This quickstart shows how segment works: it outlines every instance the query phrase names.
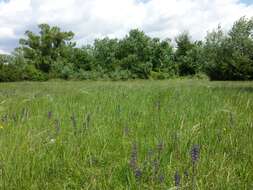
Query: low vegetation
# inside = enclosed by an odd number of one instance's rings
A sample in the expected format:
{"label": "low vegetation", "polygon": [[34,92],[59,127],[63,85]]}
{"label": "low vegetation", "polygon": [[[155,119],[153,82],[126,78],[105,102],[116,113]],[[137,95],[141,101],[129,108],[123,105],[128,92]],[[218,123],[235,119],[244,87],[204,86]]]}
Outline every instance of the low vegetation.
{"label": "low vegetation", "polygon": [[64,82],[56,81],[37,83],[38,82],[0,83],[0,189],[6,190],[17,189],[48,189],[52,190],[73,189],[210,189],[253,189],[253,144],[252,140],[253,132],[253,82],[212,82],[200,80],[136,81],[129,82]]}

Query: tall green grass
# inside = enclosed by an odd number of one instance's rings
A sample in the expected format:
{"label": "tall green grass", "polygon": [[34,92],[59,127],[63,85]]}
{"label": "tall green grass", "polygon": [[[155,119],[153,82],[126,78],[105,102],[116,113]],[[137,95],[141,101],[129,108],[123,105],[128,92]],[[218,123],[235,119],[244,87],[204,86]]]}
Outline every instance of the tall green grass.
{"label": "tall green grass", "polygon": [[[19,190],[72,189],[179,189],[253,189],[253,82],[213,82],[194,80],[170,81],[99,82],[88,82],[4,83],[0,84],[0,190],[8,190],[15,189]],[[200,147],[196,162],[192,160],[192,150],[194,146]]]}

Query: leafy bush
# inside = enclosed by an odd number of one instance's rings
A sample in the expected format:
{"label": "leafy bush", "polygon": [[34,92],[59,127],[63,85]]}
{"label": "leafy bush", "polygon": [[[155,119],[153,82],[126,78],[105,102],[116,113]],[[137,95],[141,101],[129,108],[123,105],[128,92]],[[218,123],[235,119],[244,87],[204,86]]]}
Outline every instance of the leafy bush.
{"label": "leafy bush", "polygon": [[72,77],[74,73],[73,68],[71,66],[65,65],[63,68],[62,72],[61,70],[60,78],[67,79],[65,80],[72,78]]}
{"label": "leafy bush", "polygon": [[43,73],[35,68],[33,65],[27,65],[22,71],[21,78],[23,79],[21,80],[37,81],[44,81],[48,80],[48,76],[44,73]]}
{"label": "leafy bush", "polygon": [[151,71],[150,78],[156,80],[163,80],[171,78],[173,78],[173,75],[170,74],[165,72],[157,72]]}
{"label": "leafy bush", "polygon": [[109,78],[116,81],[119,80],[127,80],[132,78],[133,77],[132,73],[128,70],[116,70],[116,71],[109,73]]}
{"label": "leafy bush", "polygon": [[13,64],[3,64],[1,65],[0,66],[0,82],[11,82],[18,81],[22,80],[22,70],[20,68]]}
{"label": "leafy bush", "polygon": [[206,74],[202,72],[198,72],[200,73],[196,73],[193,77],[196,79],[205,80],[210,80],[209,76]]}
{"label": "leafy bush", "polygon": [[105,75],[100,72],[94,71],[87,71],[80,69],[82,70],[80,70],[76,73],[75,73],[73,77],[74,79],[83,80],[97,80],[103,78],[105,78]]}

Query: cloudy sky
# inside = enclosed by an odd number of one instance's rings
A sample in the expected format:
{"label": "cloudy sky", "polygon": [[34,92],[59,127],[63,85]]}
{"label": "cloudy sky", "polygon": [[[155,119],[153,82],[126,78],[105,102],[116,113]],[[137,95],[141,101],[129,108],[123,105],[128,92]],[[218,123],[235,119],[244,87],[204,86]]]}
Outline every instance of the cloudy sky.
{"label": "cloudy sky", "polygon": [[230,28],[233,22],[242,16],[253,17],[253,0],[0,0],[0,53],[10,53],[18,44],[18,40],[27,29],[35,31],[37,24],[46,23],[59,26],[65,30],[71,30],[76,34],[75,39],[79,45],[90,43],[95,38],[99,38],[107,36],[112,37],[123,37],[131,28],[139,28],[143,30],[151,36],[163,38],[172,38],[184,31],[189,31],[194,39],[203,39],[207,31],[217,27],[220,23],[224,29]]}

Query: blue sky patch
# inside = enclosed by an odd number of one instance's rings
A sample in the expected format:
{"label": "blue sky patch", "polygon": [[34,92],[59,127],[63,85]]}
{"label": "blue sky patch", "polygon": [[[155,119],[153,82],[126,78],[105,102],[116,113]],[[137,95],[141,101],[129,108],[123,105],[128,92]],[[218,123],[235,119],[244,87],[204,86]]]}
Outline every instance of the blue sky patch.
{"label": "blue sky patch", "polygon": [[253,0],[239,0],[243,3],[248,4],[248,5],[253,4]]}

